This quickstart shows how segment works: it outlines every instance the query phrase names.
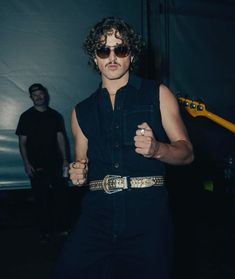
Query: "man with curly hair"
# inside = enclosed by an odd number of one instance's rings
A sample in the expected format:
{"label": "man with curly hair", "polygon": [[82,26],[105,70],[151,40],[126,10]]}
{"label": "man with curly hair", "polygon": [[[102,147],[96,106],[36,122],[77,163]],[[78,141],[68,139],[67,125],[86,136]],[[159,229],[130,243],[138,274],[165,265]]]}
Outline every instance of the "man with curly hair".
{"label": "man with curly hair", "polygon": [[57,266],[56,278],[103,279],[122,278],[149,279],[154,278],[165,279],[170,278],[171,270],[172,243],[171,226],[171,220],[168,204],[168,198],[165,182],[165,163],[177,165],[182,165],[191,163],[193,159],[193,149],[180,115],[177,100],[167,87],[154,81],[140,78],[132,73],[144,45],[142,38],[122,19],[114,17],[108,17],[103,19],[92,28],[85,41],[84,48],[89,56],[89,62],[94,65],[101,77],[101,84],[91,96],[76,105],[72,113],[72,129],[75,141],[75,162],[70,164],[70,177],[74,185],[87,187],[87,191],[82,202],[81,213],[79,220],[66,244]]}

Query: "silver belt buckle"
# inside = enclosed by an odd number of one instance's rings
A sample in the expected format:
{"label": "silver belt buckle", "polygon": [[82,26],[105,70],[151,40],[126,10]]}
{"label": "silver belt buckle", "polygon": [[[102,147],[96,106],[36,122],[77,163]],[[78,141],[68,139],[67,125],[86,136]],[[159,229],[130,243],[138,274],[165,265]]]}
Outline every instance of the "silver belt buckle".
{"label": "silver belt buckle", "polygon": [[115,175],[109,175],[105,176],[102,182],[102,186],[105,193],[110,194],[111,194],[122,191],[124,189],[111,189],[109,188],[113,185],[112,183],[112,179],[117,178],[121,178],[121,176]]}

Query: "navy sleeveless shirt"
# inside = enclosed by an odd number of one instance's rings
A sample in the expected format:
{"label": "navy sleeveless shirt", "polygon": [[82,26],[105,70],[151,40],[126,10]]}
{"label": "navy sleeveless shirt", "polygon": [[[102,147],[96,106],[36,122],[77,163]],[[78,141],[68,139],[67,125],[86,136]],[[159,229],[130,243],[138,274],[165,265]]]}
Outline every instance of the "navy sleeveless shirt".
{"label": "navy sleeveless shirt", "polygon": [[159,104],[159,85],[155,81],[142,79],[134,75],[130,75],[128,83],[117,91],[116,96],[114,109],[113,110],[108,91],[104,88],[100,87],[88,98],[76,105],[75,109],[78,122],[84,134],[88,140],[88,151],[87,156],[89,160],[89,164],[88,181],[102,179],[107,175],[117,175],[134,177],[139,176],[145,176],[164,175],[165,171],[164,164],[157,159],[147,158],[135,152],[134,138],[138,125],[146,121],[154,132],[155,138],[160,141],[165,141],[165,134],[161,122],[161,118]]}

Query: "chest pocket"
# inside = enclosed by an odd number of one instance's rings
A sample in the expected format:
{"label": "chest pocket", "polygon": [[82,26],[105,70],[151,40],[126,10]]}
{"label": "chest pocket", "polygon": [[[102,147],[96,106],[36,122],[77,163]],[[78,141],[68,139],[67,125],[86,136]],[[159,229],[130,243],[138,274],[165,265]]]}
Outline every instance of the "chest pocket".
{"label": "chest pocket", "polygon": [[146,122],[152,129],[154,129],[153,124],[154,126],[154,118],[156,114],[156,113],[155,109],[153,105],[143,105],[136,107],[133,109],[126,111],[124,111],[123,116],[123,131],[124,145],[134,145],[134,137],[136,134],[136,130],[138,129],[138,125],[144,123],[142,122]]}

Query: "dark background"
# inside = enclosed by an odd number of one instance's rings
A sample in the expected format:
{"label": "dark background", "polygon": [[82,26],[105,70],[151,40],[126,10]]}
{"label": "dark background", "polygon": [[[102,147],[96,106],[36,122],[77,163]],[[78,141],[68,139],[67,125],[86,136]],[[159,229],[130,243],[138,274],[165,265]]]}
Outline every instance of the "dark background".
{"label": "dark background", "polygon": [[[131,0],[127,1],[83,0],[0,0],[0,160],[0,213],[1,237],[3,248],[0,253],[7,263],[12,265],[12,278],[37,278],[35,271],[40,269],[39,278],[45,278],[49,263],[56,254],[58,246],[39,248],[35,242],[32,212],[33,204],[28,180],[25,175],[18,147],[18,139],[15,135],[15,130],[20,114],[32,105],[28,95],[28,86],[35,82],[40,82],[48,88],[51,99],[50,106],[61,112],[64,117],[71,149],[71,158],[73,158],[73,142],[70,129],[70,114],[75,104],[90,95],[96,87],[99,77],[90,67],[81,47],[85,37],[91,26],[103,17],[113,15],[122,17],[134,27],[146,40],[146,50],[142,58],[142,65],[139,71],[144,77],[161,80],[170,87],[174,93],[193,100],[203,100],[207,111],[212,112],[235,124],[235,80],[234,76],[235,54],[235,0],[153,0]],[[234,180],[234,133],[204,116],[192,117],[181,105],[181,112],[195,149],[195,162],[188,167],[168,167],[168,184],[175,227],[176,243],[176,276],[199,279],[234,278]],[[70,198],[71,221],[79,211],[79,203],[82,195],[81,191],[70,187]]]}

